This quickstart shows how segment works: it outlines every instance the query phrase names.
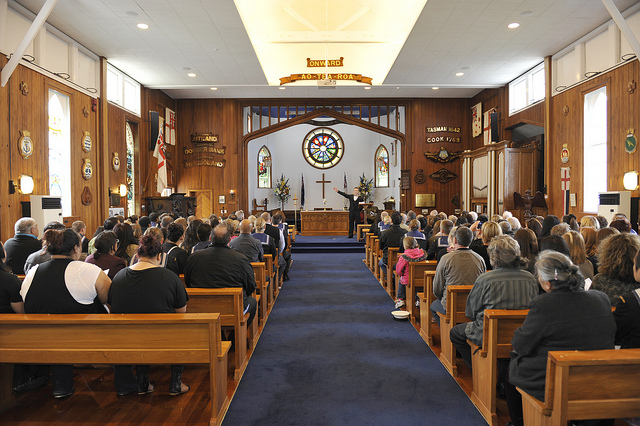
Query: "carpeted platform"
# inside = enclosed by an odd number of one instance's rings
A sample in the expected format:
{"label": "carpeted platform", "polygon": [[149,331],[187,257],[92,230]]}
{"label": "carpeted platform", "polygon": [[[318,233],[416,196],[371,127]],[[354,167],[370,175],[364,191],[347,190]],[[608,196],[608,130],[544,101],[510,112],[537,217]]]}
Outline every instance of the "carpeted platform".
{"label": "carpeted platform", "polygon": [[313,236],[297,235],[295,241],[292,245],[291,250],[292,254],[327,253],[361,253],[364,258],[364,242],[359,242],[354,238],[349,239],[346,235],[340,236]]}
{"label": "carpeted platform", "polygon": [[392,319],[393,303],[362,262],[362,254],[339,253],[335,254],[297,254],[290,274],[291,280],[284,285],[224,421],[224,425],[479,425],[486,424],[471,402],[410,324]]}

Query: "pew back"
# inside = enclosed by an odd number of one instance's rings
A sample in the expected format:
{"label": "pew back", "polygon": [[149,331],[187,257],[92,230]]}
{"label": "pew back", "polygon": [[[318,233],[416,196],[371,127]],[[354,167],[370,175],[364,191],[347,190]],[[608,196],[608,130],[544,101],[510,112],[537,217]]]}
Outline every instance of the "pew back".
{"label": "pew back", "polygon": [[433,345],[432,313],[430,308],[431,304],[436,299],[433,293],[433,279],[435,275],[435,270],[428,270],[424,272],[424,291],[420,300],[421,309],[420,310],[420,334],[431,348]]}
{"label": "pew back", "polygon": [[440,321],[441,351],[439,356],[442,363],[452,376],[457,377],[456,350],[449,337],[451,329],[458,324],[470,321],[465,315],[466,303],[467,298],[473,286],[471,285],[449,285],[446,287],[447,295],[447,301],[446,314],[442,315],[439,311]]}
{"label": "pew back", "polygon": [[420,309],[415,306],[415,297],[417,293],[424,290],[425,272],[429,271],[433,271],[434,273],[437,265],[437,261],[427,260],[428,261],[415,262],[409,263],[409,278],[406,290],[406,301],[407,311],[410,312],[410,319],[416,321],[419,317]]}

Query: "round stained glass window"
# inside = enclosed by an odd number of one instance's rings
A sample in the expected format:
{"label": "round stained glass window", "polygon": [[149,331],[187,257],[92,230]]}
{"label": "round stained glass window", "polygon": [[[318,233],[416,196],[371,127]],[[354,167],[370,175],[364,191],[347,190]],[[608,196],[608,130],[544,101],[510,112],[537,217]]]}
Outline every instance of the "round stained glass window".
{"label": "round stained glass window", "polygon": [[317,168],[326,169],[333,167],[341,160],[344,152],[343,140],[339,134],[330,128],[317,128],[308,133],[304,139],[302,149],[305,160],[312,166]]}

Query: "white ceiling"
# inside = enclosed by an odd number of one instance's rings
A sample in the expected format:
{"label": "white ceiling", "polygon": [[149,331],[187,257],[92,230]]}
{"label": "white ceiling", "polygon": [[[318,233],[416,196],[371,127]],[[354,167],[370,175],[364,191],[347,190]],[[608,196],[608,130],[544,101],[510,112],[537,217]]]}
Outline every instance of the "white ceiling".
{"label": "white ceiling", "polygon": [[[335,98],[436,97],[440,98],[471,97],[486,88],[500,87],[588,33],[611,18],[600,0],[428,0],[414,27],[382,84],[365,91],[362,86],[340,86],[334,89],[288,86],[283,90],[268,84],[233,0],[59,0],[48,20],[54,26],[147,87],[161,89],[174,98]],[[46,0],[16,0],[19,4],[37,14]],[[622,12],[638,1],[634,0],[613,0]],[[513,30],[506,28],[510,22],[520,22],[520,27]],[[142,31],[135,26],[143,21],[151,27]],[[187,77],[189,71],[198,74],[195,78]],[[461,78],[454,75],[459,71],[466,73]],[[291,74],[307,71],[294,69]],[[257,5],[269,0],[255,0]],[[403,0],[395,0],[399,8]]]}

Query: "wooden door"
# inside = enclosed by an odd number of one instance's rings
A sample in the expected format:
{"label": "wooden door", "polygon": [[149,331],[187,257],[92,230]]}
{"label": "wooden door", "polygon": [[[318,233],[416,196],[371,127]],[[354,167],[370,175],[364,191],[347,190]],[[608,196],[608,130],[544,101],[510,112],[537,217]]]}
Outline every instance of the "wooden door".
{"label": "wooden door", "polygon": [[195,214],[198,219],[207,218],[213,213],[213,195],[212,190],[190,190],[189,192],[190,196],[195,197],[197,206],[196,209],[196,214]]}

